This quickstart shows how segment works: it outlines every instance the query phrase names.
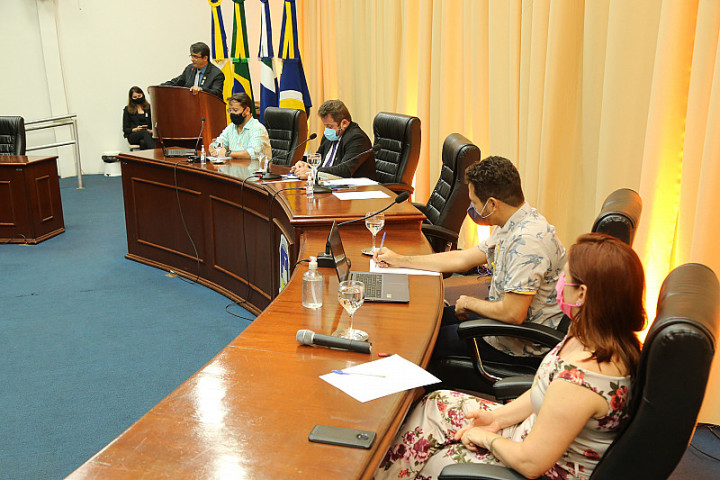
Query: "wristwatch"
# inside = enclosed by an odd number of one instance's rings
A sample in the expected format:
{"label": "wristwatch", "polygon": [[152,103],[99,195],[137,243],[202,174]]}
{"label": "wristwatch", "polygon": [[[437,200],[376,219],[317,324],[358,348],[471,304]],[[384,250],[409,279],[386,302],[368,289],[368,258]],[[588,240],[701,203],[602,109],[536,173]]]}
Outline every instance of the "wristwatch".
{"label": "wristwatch", "polygon": [[225,155],[226,157],[230,157],[232,152],[229,148],[227,149],[226,150]]}

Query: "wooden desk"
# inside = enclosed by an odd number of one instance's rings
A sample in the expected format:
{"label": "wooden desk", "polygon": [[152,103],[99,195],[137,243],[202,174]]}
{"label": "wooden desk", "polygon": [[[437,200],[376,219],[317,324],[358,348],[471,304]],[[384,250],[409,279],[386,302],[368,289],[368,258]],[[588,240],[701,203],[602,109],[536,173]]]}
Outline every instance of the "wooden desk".
{"label": "wooden desk", "polygon": [[36,244],[65,231],[56,161],[58,157],[22,156],[12,156],[0,155],[0,243],[23,243]]}
{"label": "wooden desk", "polygon": [[[300,307],[303,273],[308,269],[304,263],[296,269],[287,286],[249,327],[204,367],[105,448],[70,475],[71,479],[104,478],[132,478],[343,479],[370,478],[386,451],[416,393],[412,391],[398,393],[365,403],[360,403],[318,378],[321,374],[377,359],[377,352],[396,353],[417,364],[426,365],[436,336],[442,309],[442,277],[410,276],[410,304],[365,303],[355,315],[355,325],[369,333],[373,348],[372,355],[302,346],[295,341],[296,330],[305,328],[327,334],[348,324],[348,317],[337,302],[338,281],[334,269],[320,269],[324,276],[323,307],[317,311]],[[316,208],[290,196],[280,199],[284,192],[277,196],[275,211],[291,211],[286,220],[298,231],[296,250],[300,258],[324,249],[328,228],[310,228],[330,218],[319,211],[315,219],[303,208]],[[310,443],[306,438],[315,423],[375,431],[378,435],[372,449],[364,450]],[[387,223],[386,245],[410,253],[431,253],[431,248],[416,225],[398,219]],[[359,253],[370,242],[370,234],[360,222],[342,227],[341,232],[347,253],[355,270],[367,270],[370,260]],[[345,216],[363,215],[367,207],[343,206]],[[334,206],[332,201],[321,199],[318,204]],[[402,208],[397,216],[405,215]]]}

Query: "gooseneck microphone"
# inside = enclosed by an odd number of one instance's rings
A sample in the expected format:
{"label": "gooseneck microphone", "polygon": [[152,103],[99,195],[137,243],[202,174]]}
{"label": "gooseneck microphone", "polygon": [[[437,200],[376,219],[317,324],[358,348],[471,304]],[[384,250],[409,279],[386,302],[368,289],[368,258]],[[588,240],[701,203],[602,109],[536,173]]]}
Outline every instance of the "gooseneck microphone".
{"label": "gooseneck microphone", "polygon": [[[296,150],[301,146],[312,140],[313,140],[317,137],[317,133],[312,133],[307,139],[297,145],[292,149],[285,154],[278,157],[279,159],[284,158],[292,158]],[[264,180],[276,179],[281,178],[281,176],[270,172],[269,170],[274,160],[271,158],[268,163],[268,171],[264,173],[260,178]]]}
{"label": "gooseneck microphone", "polygon": [[370,354],[371,345],[369,342],[352,340],[326,335],[316,333],[308,329],[302,329],[297,331],[296,340],[303,345],[314,346],[314,345],[332,348],[352,351],[354,352]]}
{"label": "gooseneck microphone", "polygon": [[[379,144],[374,146],[370,149],[366,150],[350,158],[349,160],[342,162],[343,163],[351,162],[371,152],[374,154],[381,150],[381,146]],[[329,193],[333,190],[328,187],[319,184],[319,174],[315,176],[314,191],[316,193]]]}
{"label": "gooseneck microphone", "polygon": [[400,204],[408,199],[410,195],[408,192],[402,192],[394,198],[393,202],[385,207],[362,218],[354,219],[342,222],[337,225],[342,226],[347,224],[366,220],[366,219],[376,215],[380,213],[384,212],[396,204]]}
{"label": "gooseneck microphone", "polygon": [[201,117],[201,129],[198,137],[196,143],[195,148],[194,150],[197,155],[198,145],[202,137],[203,131],[204,131],[205,117]]}

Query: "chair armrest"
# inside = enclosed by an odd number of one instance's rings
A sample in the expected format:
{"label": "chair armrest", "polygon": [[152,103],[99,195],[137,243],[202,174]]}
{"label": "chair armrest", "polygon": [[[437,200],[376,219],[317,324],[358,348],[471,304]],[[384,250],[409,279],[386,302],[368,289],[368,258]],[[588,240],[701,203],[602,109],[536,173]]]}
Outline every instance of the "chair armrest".
{"label": "chair armrest", "polygon": [[531,388],[534,378],[532,375],[519,375],[517,376],[507,377],[497,381],[493,385],[494,395],[498,401],[502,402],[519,397],[521,395]]}
{"label": "chair armrest", "polygon": [[421,226],[422,232],[427,236],[431,236],[439,238],[451,243],[456,244],[458,239],[458,233],[438,225],[427,224],[423,223]]}
{"label": "chair armrest", "polygon": [[504,466],[470,463],[458,463],[444,467],[439,476],[439,480],[527,480],[526,478],[513,470]]}
{"label": "chair armrest", "polygon": [[524,323],[519,325],[509,324],[494,320],[488,319],[477,319],[463,322],[458,325],[458,334],[461,339],[468,339],[474,337],[497,336],[508,336],[532,341],[551,348],[558,344],[564,337],[563,333],[544,325],[529,323]]}
{"label": "chair armrest", "polygon": [[405,192],[412,194],[414,191],[414,187],[405,184],[399,183],[383,183],[382,185],[392,191],[396,193],[400,193]]}

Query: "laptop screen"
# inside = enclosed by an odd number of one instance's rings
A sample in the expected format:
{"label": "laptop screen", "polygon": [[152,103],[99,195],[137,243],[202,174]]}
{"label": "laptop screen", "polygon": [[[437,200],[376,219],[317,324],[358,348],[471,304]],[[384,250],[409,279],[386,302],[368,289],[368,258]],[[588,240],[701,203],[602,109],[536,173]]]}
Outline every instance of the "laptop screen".
{"label": "laptop screen", "polygon": [[339,281],[344,281],[348,280],[350,272],[350,266],[344,250],[337,224],[334,221],[327,239],[327,245],[334,260]]}

